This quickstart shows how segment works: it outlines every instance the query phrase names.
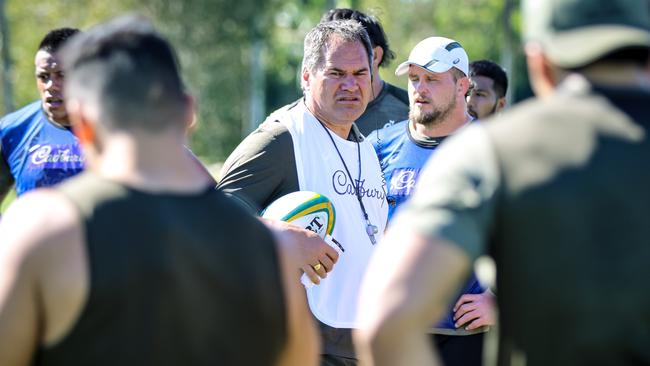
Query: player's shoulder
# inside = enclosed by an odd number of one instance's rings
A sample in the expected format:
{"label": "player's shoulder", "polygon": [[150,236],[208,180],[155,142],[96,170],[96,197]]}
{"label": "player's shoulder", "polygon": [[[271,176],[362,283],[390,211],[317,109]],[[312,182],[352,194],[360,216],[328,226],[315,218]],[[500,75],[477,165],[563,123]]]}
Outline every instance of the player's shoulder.
{"label": "player's shoulder", "polygon": [[42,113],[41,105],[41,101],[35,101],[15,111],[4,116],[0,121],[0,128],[5,129],[15,127],[27,122],[31,121]]}
{"label": "player's shoulder", "polygon": [[370,134],[369,134],[368,138],[374,145],[377,141],[381,140],[388,141],[402,136],[407,133],[406,130],[408,127],[408,120],[403,120],[383,127],[374,131]]}
{"label": "player's shoulder", "polygon": [[54,189],[48,188],[41,188],[26,193],[12,203],[0,222],[0,239],[3,247],[10,246],[23,257],[38,255],[43,248],[59,245],[63,245],[72,233],[78,233],[81,228],[81,221],[79,212],[70,201]]}

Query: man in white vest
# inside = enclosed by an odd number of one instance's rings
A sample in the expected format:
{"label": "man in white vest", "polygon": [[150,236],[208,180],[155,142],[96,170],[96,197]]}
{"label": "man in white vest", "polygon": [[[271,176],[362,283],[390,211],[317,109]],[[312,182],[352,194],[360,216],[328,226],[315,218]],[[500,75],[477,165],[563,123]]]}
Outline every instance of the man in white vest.
{"label": "man in white vest", "polygon": [[339,257],[333,249],[329,251],[318,248],[296,248],[296,252],[304,258],[316,258],[302,267],[317,286],[307,286],[307,295],[311,311],[320,322],[323,341],[322,365],[356,365],[356,359],[351,340],[351,329],[355,328],[356,306],[360,282],[375,245],[381,238],[387,219],[387,206],[385,188],[378,160],[371,144],[366,141],[353,123],[364,111],[371,97],[372,47],[364,28],[355,21],[346,20],[320,23],[308,33],[305,39],[301,82],[304,93],[303,101],[278,114],[275,120],[264,123],[241,143],[226,161],[218,188],[248,203],[256,210],[262,209],[281,196],[294,191],[309,190],[323,194],[333,202],[336,210],[336,225],[332,236],[339,244]]}

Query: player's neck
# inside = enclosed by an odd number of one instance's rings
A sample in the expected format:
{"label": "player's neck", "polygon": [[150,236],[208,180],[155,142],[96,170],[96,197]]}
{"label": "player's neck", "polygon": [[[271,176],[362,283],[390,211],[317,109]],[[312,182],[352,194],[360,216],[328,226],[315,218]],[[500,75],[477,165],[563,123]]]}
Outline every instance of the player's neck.
{"label": "player's neck", "polygon": [[105,146],[93,170],[105,178],[120,182],[141,190],[151,192],[196,192],[201,191],[211,184],[210,179],[205,172],[192,157],[181,141],[177,138],[162,138],[158,135],[155,139],[140,139],[136,140],[129,136],[113,137]]}
{"label": "player's neck", "polygon": [[376,99],[381,93],[384,86],[384,82],[380,77],[378,72],[372,71],[374,72],[372,84],[373,99],[372,100]]}

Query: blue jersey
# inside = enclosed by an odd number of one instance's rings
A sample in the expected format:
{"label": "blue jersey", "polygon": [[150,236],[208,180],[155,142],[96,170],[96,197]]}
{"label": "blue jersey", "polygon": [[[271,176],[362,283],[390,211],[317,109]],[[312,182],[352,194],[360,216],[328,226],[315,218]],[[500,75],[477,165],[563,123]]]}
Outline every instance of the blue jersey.
{"label": "blue jersey", "polygon": [[[427,161],[445,137],[430,138],[413,136],[409,128],[409,121],[405,120],[390,126],[374,131],[368,136],[368,140],[373,144],[377,153],[387,187],[387,199],[389,203],[389,222],[400,205],[406,201],[413,191],[421,170]],[[484,290],[473,273],[461,294],[481,294]],[[453,303],[450,310],[436,327],[450,329],[456,329],[453,319]]]}
{"label": "blue jersey", "polygon": [[16,194],[20,195],[34,188],[51,186],[82,171],[84,167],[84,159],[77,139],[70,130],[56,125],[50,122],[45,115],[41,107],[41,102],[37,101],[26,106],[21,109],[6,116],[0,122],[0,139],[2,157],[6,163],[15,182]]}

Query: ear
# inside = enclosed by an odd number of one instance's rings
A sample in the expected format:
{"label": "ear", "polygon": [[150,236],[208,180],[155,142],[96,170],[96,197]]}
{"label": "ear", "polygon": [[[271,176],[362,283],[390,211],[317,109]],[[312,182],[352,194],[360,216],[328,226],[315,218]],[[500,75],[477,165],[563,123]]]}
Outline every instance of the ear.
{"label": "ear", "polygon": [[95,129],[93,124],[88,117],[89,116],[77,99],[66,100],[66,107],[71,124],[72,130],[75,135],[79,140],[79,141],[84,147],[92,145],[95,140]]}
{"label": "ear", "polygon": [[468,77],[462,77],[464,78],[460,78],[457,82],[457,92],[458,96],[462,98],[463,100],[465,99],[470,86],[470,81]]}
{"label": "ear", "polygon": [[377,46],[373,48],[373,66],[372,64],[373,71],[378,70],[381,59],[382,61],[384,51],[383,50],[380,46]]}
{"label": "ear", "polygon": [[195,98],[190,95],[185,95],[186,103],[186,114],[184,118],[185,124],[185,128],[187,132],[191,132],[195,130],[197,125],[197,120],[196,105]]}
{"label": "ear", "polygon": [[310,74],[309,70],[305,67],[303,67],[301,73],[301,86],[303,90],[304,91],[308,90],[310,85],[309,86],[310,80]]}
{"label": "ear", "polygon": [[496,105],[495,112],[500,112],[506,105],[506,98],[504,97],[502,97],[498,99]]}
{"label": "ear", "polygon": [[549,96],[554,93],[555,88],[557,84],[557,80],[553,65],[544,54],[540,45],[535,43],[530,43],[525,46],[525,50],[528,69],[531,86],[535,94],[539,97],[543,98]]}

